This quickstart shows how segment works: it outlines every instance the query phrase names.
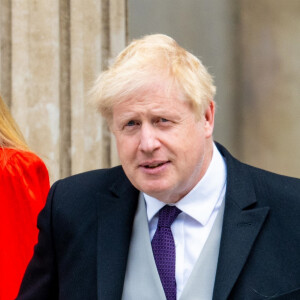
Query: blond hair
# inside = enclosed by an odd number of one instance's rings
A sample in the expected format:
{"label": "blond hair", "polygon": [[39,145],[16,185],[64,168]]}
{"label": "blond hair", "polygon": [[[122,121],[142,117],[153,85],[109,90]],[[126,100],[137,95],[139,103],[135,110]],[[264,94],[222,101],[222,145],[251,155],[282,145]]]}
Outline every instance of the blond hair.
{"label": "blond hair", "polygon": [[205,109],[213,99],[216,91],[212,77],[208,72],[199,59],[178,45],[176,41],[170,37],[162,34],[146,35],[142,39],[135,40],[117,56],[116,60],[110,68],[100,74],[90,92],[91,100],[96,106],[98,110],[107,120],[111,120],[113,106],[125,100],[139,92],[151,87],[154,82],[161,81],[166,85],[166,89],[178,88],[182,95],[182,100],[187,101],[191,104],[197,117],[201,118]]}
{"label": "blond hair", "polygon": [[22,150],[26,150],[28,151],[29,149],[21,132],[19,128],[13,118],[8,108],[1,97],[0,95],[0,147],[5,148],[12,148]]}

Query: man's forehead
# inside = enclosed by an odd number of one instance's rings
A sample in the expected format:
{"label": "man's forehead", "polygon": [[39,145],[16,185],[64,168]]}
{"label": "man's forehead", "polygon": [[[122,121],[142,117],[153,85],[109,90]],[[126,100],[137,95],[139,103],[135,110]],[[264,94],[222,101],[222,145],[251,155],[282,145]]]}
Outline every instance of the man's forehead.
{"label": "man's forehead", "polygon": [[124,115],[128,115],[140,112],[143,113],[150,112],[155,113],[166,112],[170,111],[174,109],[178,106],[178,99],[169,97],[166,97],[162,95],[143,95],[140,97],[134,97],[121,102],[122,103],[116,104],[113,108],[113,113],[117,114],[121,113]]}

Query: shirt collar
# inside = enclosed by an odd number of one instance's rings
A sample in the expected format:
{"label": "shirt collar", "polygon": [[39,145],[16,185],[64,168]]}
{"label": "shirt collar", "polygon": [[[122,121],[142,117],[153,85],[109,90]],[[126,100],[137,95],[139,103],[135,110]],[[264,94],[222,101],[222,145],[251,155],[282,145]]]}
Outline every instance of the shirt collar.
{"label": "shirt collar", "polygon": [[[208,221],[226,185],[226,165],[223,158],[215,145],[214,144],[212,160],[206,172],[202,178],[194,188],[184,197],[175,204],[179,209],[199,222],[204,226]],[[147,213],[148,221],[150,221],[165,204],[157,199],[143,193],[147,208]]]}

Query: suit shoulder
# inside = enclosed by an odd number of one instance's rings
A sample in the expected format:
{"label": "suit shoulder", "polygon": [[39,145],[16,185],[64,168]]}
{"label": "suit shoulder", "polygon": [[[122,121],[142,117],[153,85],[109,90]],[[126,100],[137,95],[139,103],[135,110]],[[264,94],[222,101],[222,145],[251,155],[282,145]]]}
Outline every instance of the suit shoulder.
{"label": "suit shoulder", "polygon": [[253,188],[259,203],[263,205],[270,205],[279,208],[283,206],[287,209],[299,211],[300,207],[300,179],[295,178],[278,174],[252,166],[246,164],[236,159],[221,145],[217,144],[219,150],[225,159],[226,160],[228,180],[232,183],[237,183],[247,189]]}
{"label": "suit shoulder", "polygon": [[283,175],[282,175],[261,169],[255,167],[249,166],[247,166],[251,175],[252,179],[256,184],[264,186],[267,188],[272,189],[278,192],[282,191],[286,193],[288,191],[292,192],[296,192],[299,198],[300,198],[300,179]]}
{"label": "suit shoulder", "polygon": [[105,169],[99,169],[81,173],[59,180],[53,184],[52,189],[55,189],[61,192],[62,191],[66,192],[68,191],[74,193],[78,193],[82,192],[87,193],[95,191],[104,190],[118,180],[126,180],[126,176],[121,166]]}
{"label": "suit shoulder", "polygon": [[250,176],[254,183],[258,185],[261,185],[267,188],[272,189],[279,189],[281,190],[286,189],[298,191],[298,194],[300,194],[300,179],[283,175],[278,174],[262,169],[246,164],[238,160],[232,156],[226,148],[221,145],[217,143],[216,144],[220,152],[226,161],[227,167],[231,172],[233,176],[241,176],[246,177]]}
{"label": "suit shoulder", "polygon": [[76,174],[65,178],[58,181],[60,181],[66,183],[71,183],[79,181],[91,181],[96,180],[100,178],[102,178],[109,181],[110,179],[114,179],[119,176],[123,176],[121,175],[124,174],[123,170],[121,166],[116,166],[118,167],[99,169],[93,170]]}

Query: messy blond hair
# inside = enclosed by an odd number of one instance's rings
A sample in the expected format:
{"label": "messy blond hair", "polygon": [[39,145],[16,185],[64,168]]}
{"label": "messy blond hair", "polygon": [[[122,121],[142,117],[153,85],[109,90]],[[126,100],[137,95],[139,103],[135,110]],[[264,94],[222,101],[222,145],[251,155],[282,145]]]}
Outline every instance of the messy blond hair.
{"label": "messy blond hair", "polygon": [[0,95],[0,147],[3,148],[12,148],[22,150],[29,150],[29,149],[21,132],[19,128],[13,118],[8,108],[1,97]]}
{"label": "messy blond hair", "polygon": [[204,111],[213,99],[216,91],[212,77],[208,72],[199,59],[178,45],[176,41],[170,37],[162,34],[146,35],[142,38],[134,41],[118,55],[115,61],[109,69],[101,73],[97,79],[91,91],[91,100],[96,106],[99,112],[109,121],[112,119],[112,112],[113,106],[133,96],[137,93],[151,87],[155,81],[162,80],[165,85],[167,90],[171,90],[176,87],[182,94],[182,100],[187,101],[192,105],[195,115],[199,118],[203,115]]}

